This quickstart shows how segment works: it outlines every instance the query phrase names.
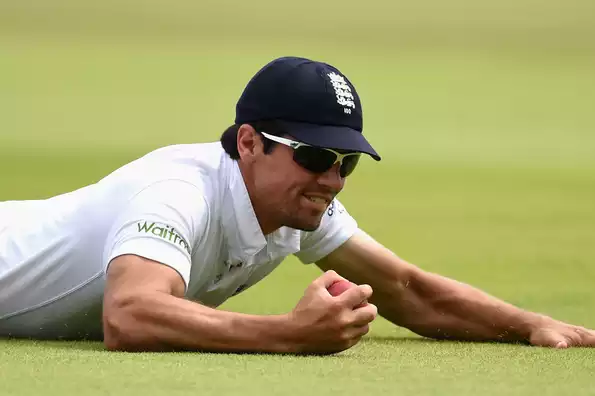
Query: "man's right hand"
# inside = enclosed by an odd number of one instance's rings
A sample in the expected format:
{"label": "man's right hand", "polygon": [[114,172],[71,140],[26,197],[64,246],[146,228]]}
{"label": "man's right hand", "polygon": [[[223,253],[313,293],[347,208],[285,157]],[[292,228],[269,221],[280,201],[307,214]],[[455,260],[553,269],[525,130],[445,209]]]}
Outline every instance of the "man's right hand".
{"label": "man's right hand", "polygon": [[299,353],[335,353],[349,348],[356,344],[369,330],[369,323],[373,321],[378,313],[375,305],[369,303],[361,306],[362,302],[369,299],[372,294],[372,288],[368,285],[361,285],[350,288],[337,297],[331,296],[327,290],[333,283],[344,279],[332,270],[326,272],[311,283],[297,305],[289,315],[290,320],[295,331],[292,336]]}

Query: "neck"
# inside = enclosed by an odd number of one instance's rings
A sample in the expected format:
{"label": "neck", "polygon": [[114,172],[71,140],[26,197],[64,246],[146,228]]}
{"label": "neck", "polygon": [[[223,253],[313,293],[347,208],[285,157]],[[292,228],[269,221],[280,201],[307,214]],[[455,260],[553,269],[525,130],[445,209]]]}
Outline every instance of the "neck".
{"label": "neck", "polygon": [[282,226],[266,215],[270,212],[257,192],[254,185],[250,170],[245,167],[241,162],[238,162],[239,168],[251,202],[254,211],[262,232],[265,236],[275,231]]}

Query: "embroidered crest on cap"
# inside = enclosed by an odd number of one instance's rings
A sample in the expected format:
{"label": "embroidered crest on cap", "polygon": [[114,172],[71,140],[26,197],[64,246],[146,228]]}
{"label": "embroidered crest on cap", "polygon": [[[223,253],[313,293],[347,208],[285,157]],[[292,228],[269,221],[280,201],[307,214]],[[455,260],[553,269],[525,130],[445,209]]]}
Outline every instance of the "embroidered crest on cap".
{"label": "embroidered crest on cap", "polygon": [[344,77],[336,73],[332,72],[327,74],[335,91],[337,99],[337,103],[343,106],[345,114],[351,114],[351,108],[355,109],[355,105],[354,98],[351,88],[347,83]]}

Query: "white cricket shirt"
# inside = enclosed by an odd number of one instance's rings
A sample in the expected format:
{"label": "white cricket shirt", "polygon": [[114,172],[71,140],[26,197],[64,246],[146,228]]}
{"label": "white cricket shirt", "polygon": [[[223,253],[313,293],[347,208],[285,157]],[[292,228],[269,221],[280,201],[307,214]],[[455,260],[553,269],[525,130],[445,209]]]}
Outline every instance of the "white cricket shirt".
{"label": "white cricket shirt", "polygon": [[336,199],[332,202],[316,232],[306,232],[284,227],[266,236],[262,233],[237,163],[228,156],[218,143],[178,145],[164,147],[122,167],[95,184],[45,200],[0,202],[0,336],[47,338],[102,338],[101,310],[106,273],[110,261],[119,255],[134,254],[168,265],[179,273],[186,285],[186,297],[215,308],[230,297],[258,282],[279,265],[285,257],[294,253],[303,263],[312,263],[324,257],[342,244],[356,232],[357,224]]}

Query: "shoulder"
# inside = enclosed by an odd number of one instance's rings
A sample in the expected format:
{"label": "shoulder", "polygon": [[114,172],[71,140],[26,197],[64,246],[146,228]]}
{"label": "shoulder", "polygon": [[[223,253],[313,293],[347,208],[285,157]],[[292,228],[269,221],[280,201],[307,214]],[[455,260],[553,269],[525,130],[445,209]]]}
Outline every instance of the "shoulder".
{"label": "shoulder", "polygon": [[219,205],[223,175],[225,174],[226,162],[231,160],[223,150],[219,143],[208,143],[167,146],[156,150],[122,167],[99,182],[95,192],[94,202],[108,203],[116,217],[117,227],[130,222],[144,224],[145,221],[163,223],[170,226],[192,230],[200,230],[209,225],[212,213]]}
{"label": "shoulder", "polygon": [[135,195],[147,189],[156,189],[160,186],[166,186],[173,189],[172,193],[179,190],[199,190],[206,198],[214,194],[219,187],[227,171],[227,162],[231,161],[218,142],[199,144],[182,144],[163,147],[155,150],[121,167],[97,183],[109,190],[118,190],[115,192]]}
{"label": "shoulder", "polygon": [[165,177],[175,177],[179,179],[186,179],[189,181],[198,181],[211,176],[218,176],[218,174],[225,171],[226,154],[220,144],[216,143],[193,144],[182,144],[163,147],[147,154],[131,164],[135,169],[151,171],[154,178]]}

